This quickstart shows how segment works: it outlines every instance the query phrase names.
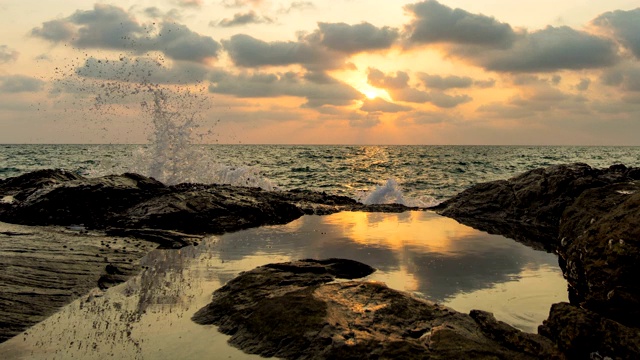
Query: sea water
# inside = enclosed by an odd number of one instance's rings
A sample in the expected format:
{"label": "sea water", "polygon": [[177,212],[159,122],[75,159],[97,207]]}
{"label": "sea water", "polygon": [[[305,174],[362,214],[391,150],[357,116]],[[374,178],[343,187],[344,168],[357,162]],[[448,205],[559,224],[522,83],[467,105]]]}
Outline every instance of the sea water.
{"label": "sea water", "polygon": [[[178,147],[160,147],[156,144],[142,145],[0,145],[0,179],[15,176],[38,169],[61,168],[87,176],[132,172],[155,177],[164,182],[173,183],[184,181],[206,183],[226,183],[283,190],[299,188],[349,196],[365,202],[398,202],[413,205],[429,205],[448,198],[476,183],[508,178],[534,168],[564,163],[583,162],[595,167],[607,167],[614,164],[624,164],[628,166],[640,166],[640,147],[534,146],[421,146],[297,145],[203,145],[183,143]],[[179,152],[171,159],[166,158],[172,152]]]}

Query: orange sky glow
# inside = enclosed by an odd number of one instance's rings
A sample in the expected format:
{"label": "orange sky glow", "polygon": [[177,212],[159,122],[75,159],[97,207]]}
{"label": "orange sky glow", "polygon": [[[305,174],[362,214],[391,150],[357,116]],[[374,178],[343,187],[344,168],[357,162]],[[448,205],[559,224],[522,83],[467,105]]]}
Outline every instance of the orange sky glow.
{"label": "orange sky glow", "polygon": [[425,144],[640,145],[640,2],[624,0],[601,2],[571,0],[562,2],[543,0],[531,4],[506,0],[472,1],[453,0],[401,1],[351,0],[271,1],[265,0],[55,1],[7,0],[0,4],[0,143],[145,143],[150,136],[151,118],[140,104],[152,102],[149,89],[161,89],[169,95],[172,110],[195,119],[194,140],[205,143],[335,144]]}

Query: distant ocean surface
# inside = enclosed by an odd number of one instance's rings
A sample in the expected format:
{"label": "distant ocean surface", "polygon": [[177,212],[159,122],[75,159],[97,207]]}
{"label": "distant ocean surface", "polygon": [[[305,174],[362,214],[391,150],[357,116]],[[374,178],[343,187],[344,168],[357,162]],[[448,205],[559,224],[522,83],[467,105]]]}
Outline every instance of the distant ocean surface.
{"label": "distant ocean surface", "polygon": [[[189,145],[189,151],[175,150],[180,156],[171,157],[173,149],[154,149],[152,158],[139,156],[153,146],[129,145],[0,145],[0,179],[17,176],[37,169],[56,168],[64,169],[88,176],[134,172],[158,177],[169,183],[185,181],[209,183],[218,182],[252,185],[286,190],[300,188],[350,196],[359,200],[383,195],[392,198],[369,200],[373,202],[394,201],[422,205],[444,200],[476,183],[508,178],[534,168],[564,163],[583,162],[595,167],[607,167],[613,164],[624,164],[628,166],[640,166],[640,147],[530,146],[383,146],[247,145]],[[186,165],[197,158],[198,162]]]}

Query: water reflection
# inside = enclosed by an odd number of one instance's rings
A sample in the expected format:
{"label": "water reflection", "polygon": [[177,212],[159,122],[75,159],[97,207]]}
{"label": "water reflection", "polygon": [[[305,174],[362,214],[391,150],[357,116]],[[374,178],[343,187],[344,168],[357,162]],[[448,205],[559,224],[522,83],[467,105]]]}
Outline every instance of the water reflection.
{"label": "water reflection", "polygon": [[477,308],[494,312],[496,317],[527,331],[533,331],[547,315],[551,303],[566,300],[566,287],[554,255],[533,250],[506,238],[477,231],[429,212],[408,212],[397,214],[345,212],[328,216],[306,216],[287,225],[258,228],[206,239],[197,247],[189,247],[176,251],[152,251],[143,261],[145,269],[139,276],[118,287],[80,299],[44,322],[0,346],[0,352],[7,358],[103,358],[109,356],[121,358],[209,358],[214,354],[220,357],[252,358],[226,345],[226,338],[210,327],[196,325],[190,321],[191,315],[211,300],[211,293],[240,272],[268,263],[304,258],[342,257],[361,261],[379,269],[368,279],[386,282],[390,287],[413,292],[464,312]]}

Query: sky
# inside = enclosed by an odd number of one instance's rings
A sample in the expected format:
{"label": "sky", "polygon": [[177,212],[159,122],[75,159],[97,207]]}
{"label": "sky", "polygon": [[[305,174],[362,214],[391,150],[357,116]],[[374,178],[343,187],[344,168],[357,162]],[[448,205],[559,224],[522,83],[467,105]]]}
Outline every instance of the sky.
{"label": "sky", "polygon": [[161,0],[65,1],[1,0],[0,5],[0,143],[146,143],[154,133],[154,120],[160,115],[193,132],[193,141],[207,143],[281,144],[449,144],[544,145],[640,145],[640,0],[579,1],[447,0],[434,1],[328,0],[293,1],[245,0]]}

